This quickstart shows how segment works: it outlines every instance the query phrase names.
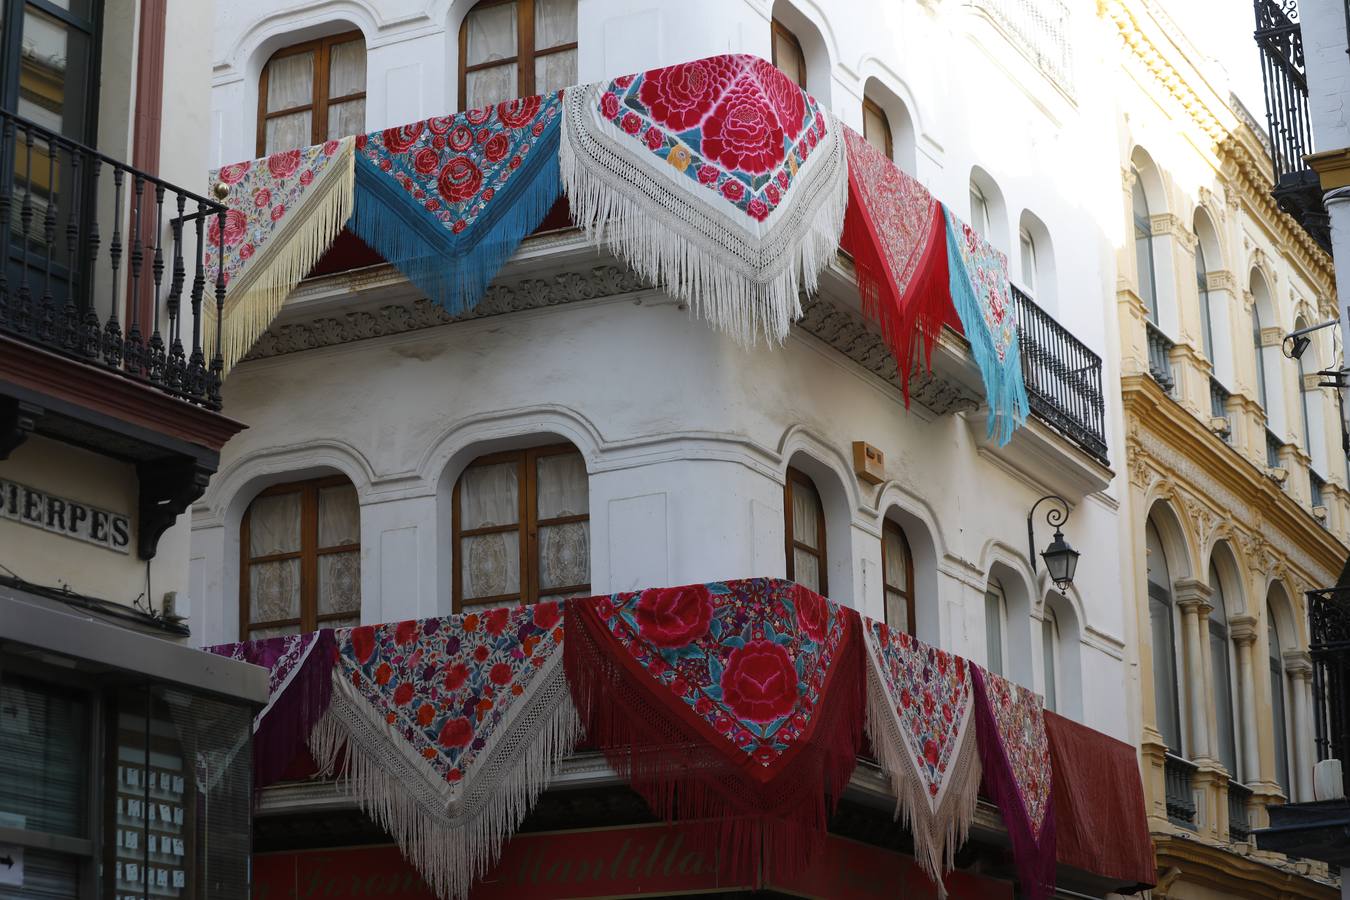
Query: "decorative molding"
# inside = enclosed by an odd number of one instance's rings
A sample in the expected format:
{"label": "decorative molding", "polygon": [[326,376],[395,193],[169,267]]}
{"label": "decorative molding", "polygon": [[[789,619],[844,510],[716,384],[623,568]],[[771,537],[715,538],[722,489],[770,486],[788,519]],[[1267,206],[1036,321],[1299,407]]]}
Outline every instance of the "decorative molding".
{"label": "decorative molding", "polygon": [[1278,326],[1263,327],[1260,333],[1261,343],[1262,347],[1281,346],[1285,332]]}

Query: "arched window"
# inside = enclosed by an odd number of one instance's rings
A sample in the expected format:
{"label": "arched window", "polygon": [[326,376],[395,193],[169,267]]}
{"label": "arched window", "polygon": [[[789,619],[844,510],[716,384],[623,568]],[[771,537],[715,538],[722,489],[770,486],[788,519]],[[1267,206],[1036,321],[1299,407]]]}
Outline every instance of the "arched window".
{"label": "arched window", "polygon": [[985,595],[985,620],[987,663],[987,670],[999,675],[1005,675],[1005,660],[1007,656],[1007,604],[1006,595],[1001,582],[996,579],[989,581]]}
{"label": "arched window", "polygon": [[772,21],[772,63],[791,80],[805,90],[807,84],[807,70],[805,56],[800,42],[794,33],[775,17]]}
{"label": "arched window", "polygon": [[485,455],[473,461],[457,480],[452,497],[453,523],[453,602],[456,613],[466,609],[586,595],[590,593],[589,483],[584,459],[572,444],[562,444]]}
{"label": "arched window", "polygon": [[820,495],[812,479],[799,469],[789,467],[785,488],[785,514],[787,578],[823,595],[828,594],[825,512]]}
{"label": "arched window", "polygon": [[1215,353],[1212,318],[1209,295],[1207,274],[1208,270],[1202,243],[1197,242],[1195,256],[1195,262],[1197,289],[1203,350],[1207,359],[1213,363],[1215,359]]}
{"label": "arched window", "polygon": [[464,16],[459,33],[459,102],[461,109],[474,109],[517,97],[548,93],[577,83],[577,0],[481,0]]}
{"label": "arched window", "polygon": [[1132,198],[1134,230],[1139,293],[1145,304],[1149,321],[1157,325],[1158,317],[1155,262],[1154,257],[1151,216],[1141,174],[1137,168],[1132,168],[1133,180]]}
{"label": "arched window", "polygon": [[351,31],[290,46],[276,52],[264,67],[259,85],[259,106],[257,130],[257,154],[263,156],[281,150],[305,146],[365,131],[366,49],[361,31]]}
{"label": "arched window", "polygon": [[1052,711],[1057,711],[1058,698],[1059,692],[1058,687],[1060,648],[1060,639],[1057,619],[1053,610],[1047,605],[1043,612],[1042,625],[1042,655],[1044,698],[1045,707]]}
{"label": "arched window", "polygon": [[1035,297],[1037,293],[1037,257],[1035,241],[1032,235],[1025,227],[1019,230],[1019,238],[1021,261],[1021,271],[1023,286],[1029,296]]}
{"label": "arched window", "polygon": [[1286,717],[1286,694],[1281,641],[1273,607],[1268,602],[1267,609],[1270,683],[1271,691],[1271,709],[1275,756],[1276,778],[1288,799],[1293,799],[1289,773],[1289,746]]}
{"label": "arched window", "polygon": [[355,488],[347,478],[339,475],[277,485],[264,490],[251,502],[241,522],[241,640],[246,640],[313,631],[320,627],[338,627],[360,624],[360,510]]}
{"label": "arched window", "polygon": [[973,179],[969,184],[970,204],[970,223],[972,228],[987,240],[991,240],[990,229],[991,221],[988,201],[983,190]]}
{"label": "arched window", "polygon": [[1151,519],[1146,525],[1146,556],[1153,671],[1157,725],[1160,734],[1170,750],[1178,755],[1182,754],[1182,743],[1175,647],[1175,618],[1169,569],[1161,538]]}
{"label": "arched window", "polygon": [[863,135],[867,142],[890,159],[894,159],[894,151],[892,133],[887,115],[883,109],[872,99],[865,97],[862,104],[863,120]]}
{"label": "arched window", "polygon": [[911,635],[916,635],[914,595],[914,582],[913,559],[907,539],[901,526],[888,518],[883,524],[882,549],[882,564],[885,599],[885,621],[890,627],[903,629]]}
{"label": "arched window", "polygon": [[1262,334],[1263,325],[1261,308],[1270,304],[1269,292],[1264,279],[1254,270],[1249,284],[1254,300],[1252,307],[1252,335],[1254,367],[1259,400],[1268,420],[1268,428],[1271,423],[1272,410],[1269,401]]}
{"label": "arched window", "polygon": [[[1314,455],[1312,445],[1309,402],[1309,392],[1306,386],[1305,379],[1307,372],[1305,364],[1308,353],[1314,352],[1311,347],[1305,353],[1299,356],[1296,360],[1297,367],[1303,442],[1304,451],[1310,455]],[[1300,316],[1295,322],[1295,331],[1307,327],[1306,319]]]}
{"label": "arched window", "polygon": [[1217,733],[1216,738],[1219,758],[1233,779],[1239,779],[1232,672],[1231,655],[1225,594],[1218,567],[1211,563],[1209,571],[1209,580],[1212,591],[1212,610],[1209,616],[1209,638]]}

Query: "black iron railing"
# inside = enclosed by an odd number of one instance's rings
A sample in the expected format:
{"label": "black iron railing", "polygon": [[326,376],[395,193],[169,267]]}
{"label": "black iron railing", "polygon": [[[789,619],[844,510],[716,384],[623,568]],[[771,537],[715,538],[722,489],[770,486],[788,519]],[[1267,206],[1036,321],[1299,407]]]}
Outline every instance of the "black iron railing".
{"label": "black iron railing", "polygon": [[1350,765],[1350,585],[1307,592],[1310,633],[1310,653],[1313,665],[1314,723],[1316,752],[1319,760],[1338,759],[1345,765]]}
{"label": "black iron railing", "polygon": [[1223,429],[1217,433],[1226,441],[1231,440],[1231,423],[1228,412],[1227,405],[1232,394],[1215,378],[1211,375],[1209,380],[1210,388],[1211,412],[1212,419],[1224,419]]}
{"label": "black iron railing", "polygon": [[1191,829],[1195,829],[1197,811],[1192,788],[1192,779],[1197,767],[1187,760],[1167,753],[1164,760],[1165,799],[1168,818],[1174,824]]}
{"label": "black iron railing", "polygon": [[1099,357],[1016,287],[1011,288],[1016,309],[1024,379],[1032,412],[1073,440],[1094,456],[1105,462],[1108,458],[1104,430],[1104,397],[1102,383],[1102,361]]}
{"label": "black iron railing", "polygon": [[87,363],[95,364],[209,409],[219,409],[222,362],[218,328],[213,348],[203,348],[203,304],[219,313],[225,296],[223,279],[208,286],[203,260],[205,250],[221,255],[226,207],[125,164],[6,111],[0,110],[0,332]]}
{"label": "black iron railing", "polygon": [[1295,218],[1326,251],[1330,253],[1330,228],[1318,176],[1305,164],[1304,157],[1314,151],[1304,52],[1297,0],[1254,0],[1256,29],[1253,34],[1261,56],[1268,133],[1273,169],[1273,195],[1282,209]]}
{"label": "black iron railing", "polygon": [[1175,344],[1152,322],[1146,322],[1146,335],[1150,375],[1166,392],[1171,393],[1175,385],[1170,355]]}
{"label": "black iron railing", "polygon": [[1251,829],[1248,808],[1248,804],[1252,796],[1251,790],[1235,781],[1229,780],[1227,787],[1228,827],[1229,840],[1234,841],[1246,841],[1250,835]]}

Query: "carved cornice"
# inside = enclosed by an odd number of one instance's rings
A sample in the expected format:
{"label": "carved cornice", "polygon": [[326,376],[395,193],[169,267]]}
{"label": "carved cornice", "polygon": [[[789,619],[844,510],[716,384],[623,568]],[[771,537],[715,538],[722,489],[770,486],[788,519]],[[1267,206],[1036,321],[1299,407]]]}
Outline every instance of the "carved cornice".
{"label": "carved cornice", "polygon": [[1210,291],[1226,291],[1237,294],[1237,279],[1231,271],[1225,270],[1210,270],[1206,275],[1206,288]]}

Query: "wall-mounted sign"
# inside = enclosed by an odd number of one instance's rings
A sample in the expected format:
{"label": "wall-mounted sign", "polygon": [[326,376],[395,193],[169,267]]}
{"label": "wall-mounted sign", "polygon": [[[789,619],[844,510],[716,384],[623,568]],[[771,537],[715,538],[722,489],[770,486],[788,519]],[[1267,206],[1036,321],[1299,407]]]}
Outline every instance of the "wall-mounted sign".
{"label": "wall-mounted sign", "polygon": [[83,502],[60,497],[14,482],[0,479],[0,517],[54,533],[91,543],[119,553],[130,554],[131,525],[129,516],[102,509]]}

